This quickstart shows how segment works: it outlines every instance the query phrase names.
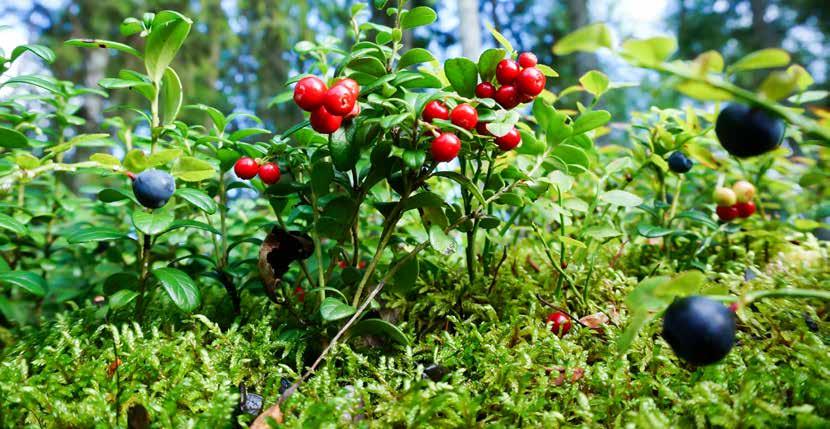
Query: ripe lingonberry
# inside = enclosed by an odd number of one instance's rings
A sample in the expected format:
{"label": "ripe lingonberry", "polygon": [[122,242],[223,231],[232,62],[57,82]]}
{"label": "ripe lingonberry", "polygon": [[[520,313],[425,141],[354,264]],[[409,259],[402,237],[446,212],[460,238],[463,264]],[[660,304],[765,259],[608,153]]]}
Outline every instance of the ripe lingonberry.
{"label": "ripe lingonberry", "polygon": [[360,91],[360,87],[358,83],[354,80],[350,78],[344,78],[335,82],[335,86],[344,86],[349,89],[355,98],[359,97]]}
{"label": "ripe lingonberry", "polygon": [[719,206],[715,209],[718,216],[721,221],[728,222],[737,218],[739,214],[738,209],[735,205],[730,206]]}
{"label": "ripe lingonberry", "polygon": [[754,185],[747,181],[741,180],[732,185],[732,189],[735,193],[738,202],[747,202],[752,200],[756,192]]}
{"label": "ripe lingonberry", "polygon": [[478,134],[489,137],[491,134],[487,128],[486,125],[488,124],[485,122],[478,122],[476,126],[476,130]]}
{"label": "ripe lingonberry", "polygon": [[547,318],[547,322],[551,323],[551,331],[561,337],[568,333],[572,326],[572,323],[570,317],[562,311],[557,311],[550,314]]}
{"label": "ripe lingonberry", "polygon": [[493,84],[489,82],[482,82],[477,85],[475,91],[477,98],[493,98],[496,92],[496,90]]}
{"label": "ripe lingonberry", "polygon": [[350,113],[353,109],[356,102],[356,99],[351,90],[347,87],[343,85],[336,85],[326,92],[323,105],[331,114],[339,116],[344,116]]}
{"label": "ripe lingonberry", "polygon": [[299,302],[304,302],[305,296],[305,291],[301,286],[297,286],[294,291],[294,293],[296,297]]}
{"label": "ripe lingonberry", "polygon": [[237,176],[242,179],[247,180],[254,178],[257,174],[259,170],[259,166],[255,160],[249,157],[242,157],[237,160],[234,166],[234,171]]}
{"label": "ripe lingonberry", "polygon": [[533,66],[522,70],[516,79],[516,85],[518,90],[523,94],[535,97],[541,93],[545,86],[546,82],[546,78],[543,73]]}
{"label": "ripe lingonberry", "polygon": [[751,201],[745,202],[738,202],[735,206],[738,212],[738,216],[742,218],[747,218],[751,216],[755,213],[756,209],[755,203]]}
{"label": "ripe lingonberry", "polygon": [[258,173],[260,178],[264,183],[269,185],[276,183],[280,180],[281,175],[280,170],[277,164],[269,162],[262,165],[259,169]]}
{"label": "ripe lingonberry", "polygon": [[463,103],[455,107],[452,111],[450,117],[453,124],[467,130],[472,130],[476,125],[478,121],[478,115],[476,109],[469,104]]}
{"label": "ripe lingonberry", "polygon": [[446,120],[450,118],[450,113],[448,109],[444,104],[437,100],[433,100],[426,105],[423,110],[422,117],[425,122],[431,123],[435,119],[441,119]]}
{"label": "ripe lingonberry", "polygon": [[316,131],[323,134],[332,134],[340,127],[343,118],[340,116],[334,115],[327,110],[324,106],[321,106],[311,114],[310,121],[312,128]]}
{"label": "ripe lingonberry", "polygon": [[499,83],[503,85],[507,85],[512,83],[518,76],[521,70],[518,63],[511,59],[503,59],[497,64],[496,71],[496,77]]}
{"label": "ripe lingonberry", "polygon": [[495,100],[504,108],[508,110],[515,108],[519,104],[520,100],[520,95],[515,86],[509,85],[502,85],[496,92],[495,96]]}
{"label": "ripe lingonberry", "polygon": [[508,151],[513,149],[518,146],[521,141],[521,136],[519,132],[513,127],[508,133],[503,136],[495,138],[495,142],[502,151]]}
{"label": "ripe lingonberry", "polygon": [[537,56],[530,52],[524,52],[518,56],[518,61],[519,65],[523,68],[528,68],[537,66],[538,61]]}
{"label": "ripe lingonberry", "polygon": [[352,120],[358,116],[361,111],[360,104],[355,102],[353,110],[342,118],[345,120]]}
{"label": "ripe lingonberry", "polygon": [[311,112],[320,107],[323,103],[327,88],[324,82],[320,79],[314,76],[308,76],[298,81],[294,89],[293,99],[298,106],[302,109]]}
{"label": "ripe lingonberry", "polygon": [[431,142],[430,152],[433,159],[438,162],[448,162],[455,159],[461,147],[461,141],[454,133],[442,133]]}

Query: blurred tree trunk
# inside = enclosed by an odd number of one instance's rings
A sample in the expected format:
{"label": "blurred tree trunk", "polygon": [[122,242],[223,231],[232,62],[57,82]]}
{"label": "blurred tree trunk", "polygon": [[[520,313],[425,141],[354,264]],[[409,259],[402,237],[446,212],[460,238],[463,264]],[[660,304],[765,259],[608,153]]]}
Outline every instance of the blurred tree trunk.
{"label": "blurred tree trunk", "polygon": [[752,36],[754,39],[754,48],[759,49],[777,47],[781,46],[781,37],[774,26],[766,22],[764,18],[769,5],[769,0],[750,0],[750,4],[752,12],[752,25],[751,23]]}
{"label": "blurred tree trunk", "polygon": [[463,56],[474,59],[478,57],[481,52],[481,25],[479,17],[479,6],[477,0],[458,0],[459,20],[460,25],[459,32],[462,48],[462,52]]}

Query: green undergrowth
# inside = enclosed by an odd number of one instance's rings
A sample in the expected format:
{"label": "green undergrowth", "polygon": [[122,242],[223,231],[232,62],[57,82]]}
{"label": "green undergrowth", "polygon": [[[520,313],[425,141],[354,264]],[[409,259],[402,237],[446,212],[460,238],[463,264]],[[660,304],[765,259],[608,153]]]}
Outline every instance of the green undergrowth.
{"label": "green undergrowth", "polygon": [[[496,285],[478,284],[461,311],[452,311],[457,290],[437,281],[420,284],[418,301],[386,294],[383,317],[394,320],[411,339],[408,347],[394,347],[378,337],[345,343],[282,407],[286,426],[447,427],[826,427],[830,426],[830,336],[825,309],[820,302],[774,299],[761,301],[739,311],[738,345],[721,364],[695,369],[679,361],[660,337],[659,321],[646,326],[624,358],[617,354],[615,342],[628,318],[623,301],[638,279],[614,272],[598,278],[592,302],[611,319],[598,330],[576,327],[562,339],[548,332],[543,322],[548,309],[535,297],[549,288],[546,269],[539,273],[515,262],[503,270]],[[202,315],[175,321],[166,305],[158,303],[141,326],[118,314],[109,323],[91,303],[58,315],[53,321],[4,333],[0,377],[0,427],[125,427],[127,410],[136,403],[147,407],[153,427],[232,427],[234,422],[249,424],[253,416],[234,417],[240,383],[264,397],[267,406],[275,402],[281,386],[298,378],[297,369],[317,357],[322,342],[285,323],[286,315],[263,298],[245,296],[245,324],[232,323]],[[830,281],[826,250],[801,245],[776,258],[752,280],[744,281],[744,273],[719,274],[709,279],[735,295],[750,290],[790,287],[828,289]],[[425,368],[434,363],[446,368],[448,374],[436,382],[422,376]],[[217,315],[224,307],[219,290],[202,313]],[[112,374],[116,354],[123,364]],[[462,284],[461,279],[447,279],[448,284]]]}

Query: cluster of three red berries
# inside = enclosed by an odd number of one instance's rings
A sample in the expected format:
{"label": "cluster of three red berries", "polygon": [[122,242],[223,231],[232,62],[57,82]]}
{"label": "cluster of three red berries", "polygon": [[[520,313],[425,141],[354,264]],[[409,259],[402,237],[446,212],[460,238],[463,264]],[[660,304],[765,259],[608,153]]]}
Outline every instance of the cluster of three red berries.
{"label": "cluster of three red berries", "polygon": [[495,75],[500,86],[496,88],[491,82],[482,82],[476,86],[476,96],[480,98],[492,98],[505,109],[510,110],[522,103],[528,103],[537,97],[545,88],[546,78],[543,72],[537,68],[538,60],[535,54],[527,51],[518,56],[518,61],[510,59],[503,59],[497,65]]}
{"label": "cluster of three red berries", "polygon": [[234,171],[238,177],[245,180],[249,180],[259,175],[262,182],[268,185],[276,183],[280,180],[281,175],[280,170],[277,164],[272,162],[267,162],[261,165],[255,160],[249,157],[242,157],[237,160],[234,166]]}
{"label": "cluster of three red berries", "polygon": [[[435,119],[449,120],[455,125],[466,130],[476,129],[480,135],[491,136],[486,127],[486,123],[478,121],[478,111],[470,104],[464,103],[458,105],[450,111],[446,105],[440,101],[432,100],[423,108],[422,117],[425,122],[430,123]],[[433,159],[438,162],[447,162],[453,160],[461,149],[461,141],[454,133],[444,132],[433,140],[430,147],[430,152]],[[501,150],[506,151],[513,149],[521,142],[521,136],[514,127],[506,134],[494,140]]]}
{"label": "cluster of three red berries", "polygon": [[721,221],[728,222],[738,218],[747,218],[753,215],[756,210],[756,206],[753,200],[756,190],[751,183],[742,180],[735,183],[731,189],[726,187],[717,187],[713,195],[716,205],[716,213]]}
{"label": "cluster of three red berries", "polygon": [[325,134],[333,134],[341,125],[343,120],[349,120],[358,116],[360,112],[360,106],[357,100],[361,89],[357,82],[349,78],[344,78],[338,81],[329,89],[321,79],[314,76],[308,76],[299,80],[294,88],[293,99],[300,108],[311,113],[310,122],[313,129],[318,132]]}

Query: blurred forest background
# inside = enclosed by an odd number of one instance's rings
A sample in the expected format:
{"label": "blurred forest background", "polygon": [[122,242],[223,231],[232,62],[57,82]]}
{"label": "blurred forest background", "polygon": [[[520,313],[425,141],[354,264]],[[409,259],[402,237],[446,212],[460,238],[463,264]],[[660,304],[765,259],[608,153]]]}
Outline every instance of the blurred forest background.
{"label": "blurred forest background", "polygon": [[[678,58],[691,58],[712,48],[721,52],[728,63],[755,49],[781,46],[794,54],[794,61],[804,65],[826,90],[830,59],[830,0],[410,0],[409,6],[429,5],[440,13],[437,24],[404,36],[409,47],[428,47],[440,60],[461,55],[477,58],[480,51],[495,44],[485,27],[489,24],[507,36],[519,50],[536,52],[542,62],[553,66],[562,76],[552,81],[554,91],[574,84],[583,72],[598,67],[616,81],[638,82],[639,86],[611,93],[602,103],[621,121],[633,110],[648,108],[649,103],[661,106],[682,105],[684,101],[673,91],[663,91],[654,75],[628,67],[608,54],[582,54],[556,58],[550,48],[558,38],[588,23],[602,21],[614,28],[617,39],[671,34],[679,38]],[[289,104],[268,105],[276,95],[286,90],[284,81],[303,70],[304,59],[291,49],[299,41],[332,36],[348,41],[349,7],[360,0],[20,0],[0,2],[0,25],[11,26],[0,31],[0,47],[8,51],[17,43],[36,42],[57,48],[58,59],[50,70],[56,77],[94,87],[101,78],[114,75],[123,67],[138,67],[133,58],[108,51],[62,47],[64,39],[90,37],[124,41],[117,28],[124,18],[162,9],[176,9],[195,20],[192,33],[175,63],[185,87],[186,103],[205,103],[227,111],[246,111],[258,115],[278,132],[299,121],[301,112]],[[106,106],[123,102],[127,92],[118,91],[108,100],[89,100],[85,108],[91,124],[99,123]],[[6,75],[40,71],[40,63],[33,61]],[[369,7],[376,22],[391,24],[388,17]],[[751,87],[757,84],[750,73],[741,84]]]}

